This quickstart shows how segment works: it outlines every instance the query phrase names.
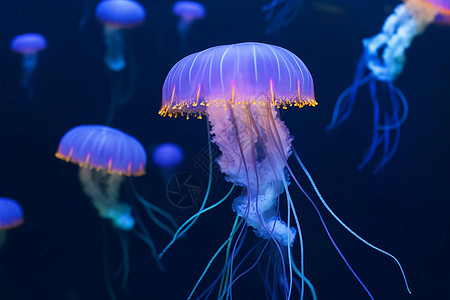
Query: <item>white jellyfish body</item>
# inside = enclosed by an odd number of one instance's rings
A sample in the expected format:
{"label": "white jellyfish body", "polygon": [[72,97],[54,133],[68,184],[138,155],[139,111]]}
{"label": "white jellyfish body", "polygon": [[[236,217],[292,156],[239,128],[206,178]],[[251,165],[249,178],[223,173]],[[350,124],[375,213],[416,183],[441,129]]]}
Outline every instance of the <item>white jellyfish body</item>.
{"label": "white jellyfish body", "polygon": [[30,82],[32,76],[36,67],[38,60],[38,52],[46,48],[47,44],[45,37],[40,34],[36,33],[27,33],[19,35],[12,39],[10,46],[12,51],[23,55],[22,58],[23,75],[21,81],[22,85],[26,88],[28,94],[28,98],[31,99],[34,97],[34,90]]}

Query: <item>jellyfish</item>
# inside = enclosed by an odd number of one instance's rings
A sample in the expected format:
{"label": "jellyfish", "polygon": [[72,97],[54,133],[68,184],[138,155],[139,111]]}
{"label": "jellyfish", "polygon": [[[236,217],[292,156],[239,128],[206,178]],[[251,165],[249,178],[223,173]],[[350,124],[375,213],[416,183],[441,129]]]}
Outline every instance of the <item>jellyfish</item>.
{"label": "jellyfish", "polygon": [[12,51],[23,55],[22,58],[23,75],[22,76],[21,83],[25,88],[27,92],[28,98],[30,100],[34,98],[34,89],[31,83],[31,80],[38,61],[38,52],[46,48],[47,44],[45,37],[40,34],[36,33],[26,33],[17,36],[13,38],[10,44],[10,47]]}
{"label": "jellyfish", "polygon": [[145,21],[146,14],[145,10],[141,4],[135,1],[129,0],[105,0],[98,3],[96,7],[96,15],[98,19],[104,26],[104,32],[105,44],[107,48],[104,60],[109,69],[113,71],[120,71],[125,68],[126,63],[124,57],[124,50],[125,46],[121,30],[136,27],[140,25]]}
{"label": "jellyfish", "polygon": [[367,84],[368,85],[373,108],[373,125],[371,141],[362,161],[358,166],[358,170],[361,170],[373,160],[378,151],[381,159],[375,166],[372,174],[377,174],[393,157],[398,147],[400,138],[400,127],[406,120],[408,113],[408,104],[404,95],[393,83],[402,72],[406,60],[405,53],[416,36],[420,34],[435,20],[439,23],[445,23],[450,15],[450,1],[436,0],[405,0],[403,4],[398,5],[385,21],[380,34],[362,40],[364,50],[358,64],[352,84],[340,94],[336,103],[331,122],[327,127],[328,130],[334,129],[341,125],[351,114],[359,88]]}
{"label": "jellyfish", "polygon": [[23,216],[23,212],[21,206],[15,201],[9,198],[0,197],[0,249],[1,249],[6,240],[7,230],[20,226],[24,221]]}
{"label": "jellyfish", "polygon": [[126,68],[127,63],[125,59],[125,45],[123,33],[123,29],[128,29],[139,26],[144,22],[146,15],[144,7],[138,2],[131,0],[103,0],[96,5],[96,14],[97,18],[104,26],[104,37],[106,48],[106,52],[104,61],[108,68],[112,71],[110,83],[110,105],[105,124],[111,125],[115,112],[117,106],[122,106],[133,96],[135,85],[135,76],[134,58],[128,50],[129,61],[128,64],[128,73],[120,72]]}
{"label": "jellyfish", "polygon": [[176,144],[172,143],[164,143],[157,146],[153,152],[152,159],[153,163],[159,168],[161,172],[161,176],[162,176],[165,182],[167,182],[175,175],[177,171],[177,167],[181,164],[184,158],[184,154],[182,148]]}
{"label": "jellyfish", "polygon": [[269,23],[265,30],[265,34],[268,35],[279,34],[281,28],[286,26],[290,24],[297,16],[300,10],[302,0],[272,0],[271,2],[263,6],[262,10],[267,13],[266,16],[266,21]]}
{"label": "jellyfish", "polygon": [[[115,128],[99,125],[82,125],[73,128],[66,133],[61,140],[55,156],[60,159],[77,164],[80,168],[78,173],[82,188],[86,195],[90,198],[100,217],[109,220],[119,231],[124,252],[124,268],[123,285],[125,289],[129,269],[127,255],[128,251],[124,241],[122,233],[131,232],[140,238],[149,246],[158,266],[163,269],[162,265],[157,256],[157,251],[148,231],[138,213],[131,208],[137,205],[120,201],[120,190],[126,178],[144,176],[147,157],[144,148],[137,139]],[[145,209],[152,221],[163,230],[172,235],[177,225],[169,214],[150,202],[144,199],[138,192],[131,181],[126,186],[130,188],[133,196]],[[162,216],[167,222],[161,221]]]}
{"label": "jellyfish", "polygon": [[186,34],[194,20],[204,18],[206,13],[204,7],[201,3],[193,1],[178,1],[174,3],[172,9],[172,13],[180,17],[177,28],[180,35],[185,42]]}
{"label": "jellyfish", "polygon": [[153,151],[153,161],[158,167],[163,168],[171,168],[175,167],[180,164],[183,160],[184,155],[181,147],[176,144],[172,143],[165,143],[160,145]]}
{"label": "jellyfish", "polygon": [[[320,202],[336,221],[355,237],[368,246],[394,259],[407,282],[400,264],[394,256],[371,244],[351,229],[333,212],[319,192],[312,178],[292,145],[293,137],[281,118],[279,112],[292,107],[316,106],[312,77],[306,66],[295,54],[281,47],[261,43],[249,42],[210,48],[183,58],[169,72],[163,86],[160,115],[172,117],[184,116],[188,119],[195,117],[201,120],[206,115],[208,135],[211,134],[211,141],[217,145],[222,153],[218,163],[227,181],[233,184],[230,190],[222,199],[206,208],[206,204],[211,186],[212,160],[210,156],[210,177],[207,191],[199,211],[185,222],[177,231],[173,239],[160,254],[161,259],[177,239],[189,230],[200,216],[218,206],[228,198],[234,188],[241,187],[244,193],[233,200],[232,207],[237,215],[230,234],[211,259],[188,298],[191,299],[210,266],[221,251],[225,251],[226,262],[219,277],[201,295],[210,295],[219,281],[218,298],[232,299],[232,287],[235,281],[251,270],[242,270],[241,264],[249,259],[250,255],[238,254],[248,227],[263,241],[263,252],[269,244],[273,246],[272,258],[274,275],[265,277],[275,279],[265,284],[269,292],[268,298],[275,299],[274,294],[289,300],[296,290],[302,299],[306,284],[315,298],[314,288],[305,275],[302,232],[294,201],[289,188],[290,182],[294,182],[316,211],[328,237],[348,268],[372,299],[371,293],[351,266],[333,239],[315,201],[305,190],[288,164],[289,157],[293,154],[315,192]],[[249,265],[255,267],[260,259],[260,254],[257,260]]]}

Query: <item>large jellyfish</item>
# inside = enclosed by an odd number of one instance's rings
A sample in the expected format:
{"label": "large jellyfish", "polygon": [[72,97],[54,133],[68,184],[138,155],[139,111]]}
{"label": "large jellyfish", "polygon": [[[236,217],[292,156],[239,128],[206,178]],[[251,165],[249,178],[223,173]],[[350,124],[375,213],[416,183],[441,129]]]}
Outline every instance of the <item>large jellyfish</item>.
{"label": "large jellyfish", "polygon": [[[130,204],[120,201],[120,188],[127,177],[144,175],[147,157],[144,149],[140,142],[133,137],[117,129],[100,125],[82,125],[73,128],[66,133],[61,140],[55,156],[68,162],[72,162],[80,166],[79,177],[83,190],[91,199],[100,216],[111,221],[114,226],[122,232],[130,231],[143,240],[149,247],[159,267],[163,268],[158,258],[156,249],[145,226],[138,213],[132,211]],[[174,232],[173,228],[177,228],[176,224],[169,214],[143,198],[134,187],[130,180],[126,187],[131,189],[131,193],[134,197],[145,209],[147,213],[156,225],[173,236]],[[128,272],[128,260],[127,249],[122,235],[120,235],[124,252],[124,287]],[[161,217],[165,218],[166,222],[160,221]]]}
{"label": "large jellyfish", "polygon": [[280,29],[285,26],[289,25],[296,17],[299,13],[302,2],[302,0],[272,0],[270,3],[263,6],[262,10],[267,13],[266,16],[266,21],[269,23],[265,30],[265,34],[268,35],[279,34]]}
{"label": "large jellyfish", "polygon": [[[226,262],[221,274],[203,293],[199,298],[218,290],[214,283],[220,282],[217,295],[221,299],[231,299],[233,283],[259,263],[262,253],[248,270],[242,270],[241,264],[250,257],[239,253],[248,225],[264,242],[263,252],[270,243],[275,251],[271,257],[273,276],[266,274],[266,280],[273,278],[272,282],[265,285],[268,298],[276,299],[280,296],[288,300],[296,290],[303,299],[305,283],[309,286],[314,299],[316,293],[304,274],[303,239],[299,220],[288,184],[293,181],[315,209],[331,242],[350,270],[372,299],[371,294],[341,252],[331,236],[314,200],[308,195],[287,163],[292,152],[315,191],[317,197],[329,213],[349,232],[360,241],[395,260],[404,275],[399,262],[395,257],[369,243],[344,224],[326,203],[313,182],[312,178],[292,146],[292,137],[288,129],[279,116],[279,110],[291,107],[315,106],[317,102],[314,97],[313,82],[310,72],[300,59],[291,52],[280,47],[261,43],[242,43],[215,47],[187,56],[176,64],[167,75],[163,88],[163,100],[159,115],[173,117],[184,116],[188,119],[193,115],[200,119],[206,114],[208,121],[208,134],[212,135],[212,141],[220,148],[222,155],[218,160],[222,172],[226,174],[226,180],[233,183],[232,190],[237,186],[243,187],[244,194],[235,199],[232,206],[237,215],[236,220],[229,236],[212,258],[188,298],[192,297],[209,267],[222,250],[226,249]],[[211,174],[207,191],[199,212],[186,221],[178,230],[170,244],[160,254],[161,258],[175,241],[187,231],[201,215],[222,203],[230,195],[231,191],[221,200],[207,208],[206,203],[211,186]],[[213,163],[210,157],[210,175]]]}
{"label": "large jellyfish", "polygon": [[193,1],[178,1],[174,3],[172,8],[172,12],[179,17],[178,25],[177,28],[180,35],[184,44],[186,41],[186,36],[187,32],[191,26],[192,22],[197,19],[201,19],[205,17],[206,12],[204,7],[201,3]]}
{"label": "large jellyfish", "polygon": [[6,239],[7,234],[7,230],[20,226],[24,222],[23,216],[23,212],[21,207],[16,201],[9,198],[0,197],[0,249],[1,249]]}
{"label": "large jellyfish", "polygon": [[106,48],[106,53],[104,59],[105,63],[111,71],[115,71],[111,75],[110,107],[105,124],[110,125],[113,119],[116,107],[124,105],[131,97],[134,92],[135,80],[135,74],[134,59],[129,51],[128,76],[119,71],[124,70],[127,64],[125,57],[125,45],[123,33],[123,29],[129,29],[141,25],[144,21],[146,16],[146,12],[143,6],[138,2],[131,0],[103,0],[97,4],[95,12],[98,20],[104,25],[104,37]]}
{"label": "large jellyfish", "polygon": [[356,98],[358,89],[364,85],[368,84],[373,107],[373,128],[371,142],[364,156],[363,161],[358,165],[358,170],[363,169],[375,156],[378,149],[382,158],[376,165],[372,173],[376,174],[392,158],[398,148],[400,137],[400,127],[406,120],[408,113],[408,105],[405,97],[401,90],[394,86],[393,82],[402,72],[406,60],[405,53],[416,36],[420,34],[435,20],[440,23],[445,23],[450,15],[450,0],[405,0],[403,4],[398,5],[392,14],[388,16],[382,28],[381,32],[374,36],[363,40],[364,51],[359,61],[353,82],[347,89],[342,92],[336,103],[331,122],[326,129],[333,129],[341,125],[351,114]]}
{"label": "large jellyfish", "polygon": [[17,36],[13,38],[10,44],[10,47],[13,52],[19,53],[23,55],[22,59],[23,75],[21,80],[21,84],[25,87],[28,97],[30,100],[34,98],[34,89],[31,83],[31,80],[38,61],[38,52],[46,48],[47,44],[45,37],[38,33],[26,33]]}

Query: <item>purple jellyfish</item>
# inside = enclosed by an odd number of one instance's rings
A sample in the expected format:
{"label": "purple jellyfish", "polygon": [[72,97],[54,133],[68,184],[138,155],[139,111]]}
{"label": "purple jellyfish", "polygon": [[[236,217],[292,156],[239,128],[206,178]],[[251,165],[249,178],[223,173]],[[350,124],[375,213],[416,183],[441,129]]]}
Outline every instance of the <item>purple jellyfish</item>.
{"label": "purple jellyfish", "polygon": [[[209,267],[221,251],[226,249],[225,264],[220,276],[204,293],[210,295],[216,287],[215,283],[221,282],[218,288],[218,298],[231,299],[233,283],[249,270],[242,270],[241,263],[249,257],[239,252],[247,227],[251,227],[257,236],[266,241],[262,242],[264,251],[270,243],[275,250],[271,259],[273,275],[267,275],[266,279],[275,278],[272,283],[266,281],[266,291],[290,300],[296,290],[302,299],[305,283],[309,286],[315,300],[314,289],[304,274],[303,238],[294,200],[289,189],[290,182],[294,182],[316,211],[328,237],[345,263],[371,298],[369,291],[348,262],[334,240],[315,202],[304,189],[287,162],[292,152],[320,201],[339,224],[360,241],[395,260],[404,274],[399,262],[395,257],[369,243],[347,226],[329,207],[319,192],[312,178],[292,146],[292,136],[280,117],[279,110],[291,107],[315,106],[313,79],[305,64],[293,53],[280,47],[261,43],[242,43],[232,45],[218,46],[185,57],[174,66],[167,75],[162,91],[163,99],[159,115],[172,117],[193,115],[200,119],[206,114],[208,121],[208,131],[212,136],[211,140],[220,148],[222,155],[218,160],[221,170],[226,176],[226,180],[234,184],[226,196],[209,207],[205,207],[209,192],[205,196],[199,212],[186,221],[178,230],[172,240],[158,256],[162,257],[175,241],[187,231],[201,215],[224,202],[235,186],[241,186],[245,192],[235,199],[232,206],[237,215],[234,225],[229,236],[212,258],[188,298],[191,299]],[[212,164],[210,143],[210,174],[208,192],[211,186]],[[250,264],[255,268],[263,254]],[[297,235],[298,244],[294,244]],[[298,279],[302,284],[295,284]]]}
{"label": "purple jellyfish", "polygon": [[13,38],[10,44],[10,47],[12,51],[23,55],[22,61],[23,73],[21,84],[26,88],[29,100],[34,98],[34,90],[30,82],[32,76],[38,60],[38,52],[46,48],[47,44],[45,37],[40,34],[36,33],[25,33],[17,36]]}
{"label": "purple jellyfish", "polygon": [[122,106],[132,97],[135,87],[135,70],[133,56],[129,53],[128,70],[128,75],[121,72],[127,64],[124,57],[125,44],[122,29],[127,29],[139,26],[144,22],[146,15],[144,7],[138,2],[131,0],[103,0],[96,5],[96,14],[97,18],[104,26],[104,34],[105,44],[107,49],[105,54],[104,61],[110,70],[115,71],[111,73],[110,92],[110,105],[109,110],[105,124],[111,125],[115,112],[117,106]]}
{"label": "purple jellyfish", "polygon": [[[119,201],[121,184],[127,177],[144,175],[147,157],[142,144],[135,138],[117,129],[100,125],[82,125],[71,129],[62,138],[55,156],[60,159],[80,165],[79,177],[83,190],[91,199],[100,216],[110,220],[118,230],[122,239],[123,232],[129,231],[136,235],[148,245],[159,267],[163,268],[158,258],[156,249],[148,231],[141,220],[137,212],[133,212],[130,205]],[[134,196],[130,200],[136,199],[145,209],[147,213],[156,225],[173,236],[174,232],[173,228],[177,228],[176,224],[169,214],[143,198],[134,187],[130,180],[127,185],[131,190],[130,194]],[[128,251],[125,242],[121,242],[124,249],[124,287],[129,269],[127,255]],[[158,218],[156,214],[166,219],[171,225],[167,225]]]}
{"label": "purple jellyfish", "polygon": [[125,47],[121,30],[136,27],[140,25],[144,22],[146,15],[144,7],[138,2],[130,0],[103,0],[97,4],[95,12],[98,19],[104,26],[104,32],[105,42],[107,49],[104,60],[109,69],[113,71],[121,71],[126,65],[123,52]]}
{"label": "purple jellyfish", "polygon": [[9,198],[0,197],[0,250],[6,239],[6,230],[13,228],[20,226],[23,222],[23,212],[21,206],[15,201]]}
{"label": "purple jellyfish", "polygon": [[153,155],[153,162],[159,167],[163,169],[168,169],[173,168],[179,165],[183,160],[184,155],[181,147],[175,144],[171,143],[165,143],[160,145],[154,150]]}
{"label": "purple jellyfish", "polygon": [[204,7],[201,3],[193,1],[176,1],[172,8],[172,12],[176,15],[180,17],[178,24],[178,31],[181,36],[184,37],[189,29],[193,21],[197,19],[201,19],[205,17],[206,12]]}

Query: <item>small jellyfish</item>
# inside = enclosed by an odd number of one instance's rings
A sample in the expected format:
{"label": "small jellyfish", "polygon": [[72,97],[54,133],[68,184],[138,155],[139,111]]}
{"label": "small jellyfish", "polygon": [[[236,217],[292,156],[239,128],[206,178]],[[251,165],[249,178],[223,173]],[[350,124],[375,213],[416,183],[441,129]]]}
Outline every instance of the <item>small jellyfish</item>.
{"label": "small jellyfish", "polygon": [[267,12],[266,19],[269,23],[265,30],[265,35],[270,35],[279,34],[281,28],[286,26],[290,24],[297,16],[300,10],[301,5],[303,1],[301,0],[272,0],[269,4],[262,6],[262,11]]}
{"label": "small jellyfish", "polygon": [[[117,129],[100,125],[82,125],[71,129],[62,138],[55,156],[60,159],[80,165],[79,177],[83,190],[91,199],[100,216],[111,221],[114,227],[120,230],[119,232],[131,232],[143,240],[149,247],[159,267],[163,268],[157,256],[157,252],[148,232],[137,212],[133,212],[130,204],[120,201],[120,189],[125,179],[132,176],[144,176],[147,157],[145,150],[139,141],[133,137]],[[136,199],[145,209],[149,216],[157,226],[172,235],[176,224],[169,214],[143,198],[134,187],[130,180],[127,187],[131,188],[130,194],[135,197],[129,201]],[[128,264],[125,263],[124,281],[128,274]],[[168,220],[169,226],[161,221],[160,216]],[[127,262],[125,245],[123,241],[124,251],[124,261]]]}
{"label": "small jellyfish", "polygon": [[163,143],[165,144],[158,145],[153,152],[152,159],[154,164],[159,167],[163,181],[167,182],[176,175],[178,167],[182,162],[184,158],[184,154],[182,148],[176,144],[172,143]]}
{"label": "small jellyfish", "polygon": [[[208,188],[199,212],[191,217],[180,227],[172,240],[158,256],[162,257],[178,238],[188,231],[199,217],[224,202],[235,187],[242,187],[243,193],[234,200],[232,206],[237,215],[229,236],[213,256],[188,297],[190,300],[209,268],[221,251],[225,251],[225,264],[219,276],[199,298],[217,291],[219,299],[231,299],[233,284],[257,265],[263,253],[259,254],[256,262],[248,262],[249,253],[239,253],[249,226],[260,239],[264,251],[271,245],[270,259],[272,274],[265,275],[267,298],[276,299],[303,298],[305,285],[309,286],[315,300],[315,290],[305,276],[302,232],[295,204],[300,199],[293,199],[289,186],[292,181],[314,208],[330,241],[356,279],[373,300],[371,293],[351,266],[331,235],[316,203],[304,188],[288,163],[289,157],[293,154],[323,206],[340,225],[361,242],[393,259],[404,273],[398,260],[390,254],[369,243],[351,229],[333,212],[319,192],[311,176],[293,147],[291,133],[280,117],[279,111],[293,107],[316,106],[312,76],[306,66],[295,54],[281,47],[260,43],[242,43],[214,47],[185,57],[170,70],[164,83],[162,104],[159,115],[173,117],[184,116],[188,119],[193,115],[200,120],[206,115],[208,132],[211,136],[211,141],[218,146],[222,154],[217,161],[226,180],[233,184],[229,192],[213,205],[206,207],[212,180],[212,168],[211,143],[209,143],[210,163]],[[248,270],[240,267],[243,262],[252,264]]]}
{"label": "small jellyfish", "polygon": [[109,69],[113,71],[120,71],[125,68],[126,64],[124,56],[124,50],[125,46],[122,33],[122,29],[127,29],[139,26],[145,21],[146,14],[144,7],[138,2],[130,0],[105,0],[98,3],[95,10],[96,16],[101,23],[104,24],[104,32],[105,44],[107,48],[104,60]]}
{"label": "small jellyfish", "polygon": [[[134,93],[136,83],[135,65],[134,58],[131,51],[127,51],[128,57],[128,62],[126,62],[125,55],[125,44],[124,40],[123,29],[129,29],[141,25],[144,21],[146,16],[146,12],[143,6],[138,2],[131,0],[103,0],[97,4],[95,12],[98,20],[104,25],[104,37],[106,48],[106,52],[104,61],[108,68],[113,71],[110,75],[110,105],[105,124],[110,125],[114,117],[117,106],[124,106],[130,99]],[[127,72],[122,71],[128,66]]]}
{"label": "small jellyfish", "polygon": [[378,149],[381,157],[372,173],[377,174],[393,157],[398,147],[400,139],[400,127],[406,120],[408,113],[408,104],[404,95],[392,82],[402,73],[406,59],[405,52],[409,47],[415,37],[423,32],[429,24],[433,22],[449,24],[450,14],[450,0],[405,0],[403,4],[399,4],[384,22],[381,32],[373,37],[362,39],[364,50],[357,66],[353,82],[348,88],[343,91],[337,100],[331,121],[327,129],[334,129],[341,125],[351,115],[359,87],[368,84],[371,99],[373,107],[373,125],[371,143],[364,156],[363,161],[358,165],[358,170],[362,170],[375,156]]}
{"label": "small jellyfish", "polygon": [[10,44],[10,47],[12,51],[23,55],[22,61],[23,73],[21,83],[27,91],[28,97],[30,100],[34,98],[34,89],[31,83],[31,80],[38,61],[38,52],[46,48],[47,44],[45,37],[40,34],[36,33],[26,33],[17,36],[13,38]]}
{"label": "small jellyfish", "polygon": [[201,19],[205,17],[206,12],[204,7],[201,3],[193,1],[178,1],[174,3],[172,8],[172,12],[176,15],[180,17],[179,19],[177,28],[180,35],[185,41],[186,35],[193,21],[197,19]]}
{"label": "small jellyfish", "polygon": [[0,249],[1,249],[6,239],[6,235],[7,230],[20,226],[24,222],[23,216],[23,212],[21,206],[15,201],[9,198],[0,197]]}
{"label": "small jellyfish", "polygon": [[183,160],[184,155],[181,147],[175,144],[171,143],[165,143],[160,145],[154,150],[153,155],[153,162],[159,167],[164,169],[169,168],[167,169],[173,168],[179,165]]}

